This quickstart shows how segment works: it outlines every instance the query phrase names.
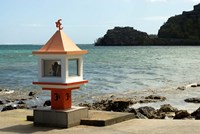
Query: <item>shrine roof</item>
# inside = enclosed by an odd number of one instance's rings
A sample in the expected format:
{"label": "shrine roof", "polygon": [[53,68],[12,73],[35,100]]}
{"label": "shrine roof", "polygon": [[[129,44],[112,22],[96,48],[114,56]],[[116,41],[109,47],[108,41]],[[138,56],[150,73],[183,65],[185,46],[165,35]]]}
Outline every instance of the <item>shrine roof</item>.
{"label": "shrine roof", "polygon": [[77,55],[86,54],[87,52],[87,50],[81,50],[77,45],[73,43],[69,37],[61,30],[57,30],[55,34],[51,37],[43,47],[37,51],[33,51],[32,53],[37,55],[38,54],[61,54],[74,55],[79,54]]}

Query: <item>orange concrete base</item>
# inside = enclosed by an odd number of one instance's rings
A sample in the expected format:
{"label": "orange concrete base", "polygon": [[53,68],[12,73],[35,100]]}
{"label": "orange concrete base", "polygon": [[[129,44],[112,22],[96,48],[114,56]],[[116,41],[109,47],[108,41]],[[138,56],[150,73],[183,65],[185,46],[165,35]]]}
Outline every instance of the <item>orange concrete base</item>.
{"label": "orange concrete base", "polygon": [[61,90],[56,89],[58,90],[53,89],[55,90],[51,90],[51,108],[55,110],[63,110],[70,109],[72,105],[72,104],[71,89]]}

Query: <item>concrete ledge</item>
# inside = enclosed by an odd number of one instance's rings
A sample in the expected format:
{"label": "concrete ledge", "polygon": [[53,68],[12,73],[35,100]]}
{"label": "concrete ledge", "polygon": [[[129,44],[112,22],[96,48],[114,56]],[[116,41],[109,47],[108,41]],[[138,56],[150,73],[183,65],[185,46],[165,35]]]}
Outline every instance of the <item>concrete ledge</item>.
{"label": "concrete ledge", "polygon": [[82,107],[74,107],[74,105],[71,109],[65,110],[53,110],[49,108],[51,107],[45,108],[35,109],[34,112],[34,125],[37,126],[43,126],[54,127],[67,128],[75,126],[80,125],[81,119],[82,118],[87,118],[88,116],[88,108]]}
{"label": "concrete ledge", "polygon": [[15,109],[17,110],[13,110],[2,112],[0,112],[0,134],[5,134],[9,133],[16,134],[26,133],[43,134],[41,133],[50,134],[54,133],[57,134],[90,134],[96,133],[101,134],[132,134],[130,133],[139,134],[199,134],[200,122],[199,120],[160,120],[150,119],[152,120],[144,119],[135,119],[126,121],[112,125],[111,125],[104,127],[98,127],[81,125],[77,126],[67,129],[60,129],[49,127],[34,127],[32,122],[28,121],[26,121],[26,117],[27,115],[31,115],[33,114],[33,110],[20,109]]}
{"label": "concrete ledge", "polygon": [[118,123],[124,121],[129,120],[135,118],[135,115],[130,113],[113,112],[99,111],[94,110],[90,110],[89,113],[89,118],[82,118],[81,121],[81,125],[99,126],[106,126]]}

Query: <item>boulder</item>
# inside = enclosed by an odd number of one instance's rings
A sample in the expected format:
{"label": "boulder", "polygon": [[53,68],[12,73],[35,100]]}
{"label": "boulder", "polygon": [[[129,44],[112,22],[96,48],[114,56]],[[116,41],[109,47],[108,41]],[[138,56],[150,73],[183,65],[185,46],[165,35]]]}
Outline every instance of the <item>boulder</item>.
{"label": "boulder", "polygon": [[152,112],[156,110],[152,107],[144,106],[146,107],[141,107],[137,109],[138,111],[139,112],[145,116],[149,119],[153,119],[155,116],[156,115]]}
{"label": "boulder", "polygon": [[133,104],[137,102],[132,101],[131,99],[125,98],[109,98],[107,99],[103,99],[99,101],[97,101],[91,104],[87,103],[80,103],[79,106],[85,106],[89,108],[91,110],[95,110],[110,111],[122,112],[127,111],[128,107]]}
{"label": "boulder", "polygon": [[9,106],[4,106],[2,110],[1,109],[2,113],[4,111],[13,110],[17,108],[11,105],[7,105]]}
{"label": "boulder", "polygon": [[175,112],[175,115],[174,119],[182,119],[190,117],[190,115],[187,110],[179,110]]}
{"label": "boulder", "polygon": [[119,112],[123,112],[127,109],[130,104],[132,104],[132,101],[123,99],[112,99],[114,100],[109,100],[105,108],[106,111],[112,111]]}
{"label": "boulder", "polygon": [[160,106],[162,107],[157,111],[162,112],[174,112],[178,111],[178,109],[173,107],[169,104],[165,104]]}
{"label": "boulder", "polygon": [[51,106],[51,100],[46,100],[43,105],[44,107],[49,106]]}
{"label": "boulder", "polygon": [[195,117],[196,120],[200,120],[200,106],[197,110],[192,113],[191,112],[191,116]]}
{"label": "boulder", "polygon": [[127,112],[136,114],[135,115],[135,118],[140,119],[147,119],[147,117],[142,114],[137,110],[133,108],[131,108],[127,109]]}
{"label": "boulder", "polygon": [[192,103],[200,103],[200,98],[188,98],[184,100],[185,102]]}

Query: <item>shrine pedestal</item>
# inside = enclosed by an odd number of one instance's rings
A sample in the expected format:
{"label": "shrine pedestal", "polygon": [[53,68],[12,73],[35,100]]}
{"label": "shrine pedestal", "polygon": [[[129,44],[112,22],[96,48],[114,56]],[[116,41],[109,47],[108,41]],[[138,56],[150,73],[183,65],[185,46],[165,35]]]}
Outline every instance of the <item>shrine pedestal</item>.
{"label": "shrine pedestal", "polygon": [[80,125],[80,122],[82,118],[87,118],[88,116],[88,108],[82,107],[78,107],[72,106],[72,108],[65,110],[52,110],[51,107],[45,108],[35,109],[33,115],[34,113],[34,125],[37,126],[49,126],[54,127],[67,128],[75,126]]}

